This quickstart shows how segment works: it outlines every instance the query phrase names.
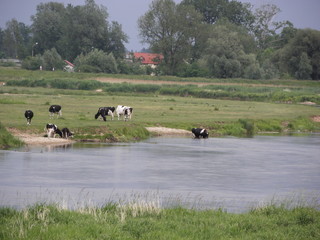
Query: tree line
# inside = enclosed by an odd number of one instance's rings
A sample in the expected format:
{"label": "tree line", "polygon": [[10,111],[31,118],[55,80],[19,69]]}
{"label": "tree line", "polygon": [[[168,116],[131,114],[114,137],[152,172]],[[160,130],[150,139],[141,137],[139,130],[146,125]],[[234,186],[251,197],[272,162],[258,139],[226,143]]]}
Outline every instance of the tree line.
{"label": "tree line", "polygon": [[[150,5],[146,13],[141,16],[138,21],[138,28],[141,41],[149,45],[149,51],[163,55],[163,60],[157,70],[157,74],[187,77],[238,78],[261,79],[287,78],[320,80],[320,31],[309,29],[296,29],[290,21],[274,21],[274,17],[281,11],[276,5],[268,4],[254,9],[252,5],[234,0],[183,0],[178,4],[171,0],[154,0]],[[32,25],[28,26],[13,19],[7,23],[6,29],[0,29],[0,57],[24,59],[23,66],[29,70],[43,65],[45,69],[62,68],[63,63],[62,59],[67,59],[75,63],[79,71],[96,72],[138,74],[145,74],[150,73],[151,69],[140,67],[138,63],[123,61],[126,53],[125,45],[128,41],[128,37],[123,31],[121,25],[117,22],[108,20],[107,7],[99,6],[92,0],[86,0],[83,6],[64,5],[56,2],[42,3],[37,6],[36,14],[31,17]]]}

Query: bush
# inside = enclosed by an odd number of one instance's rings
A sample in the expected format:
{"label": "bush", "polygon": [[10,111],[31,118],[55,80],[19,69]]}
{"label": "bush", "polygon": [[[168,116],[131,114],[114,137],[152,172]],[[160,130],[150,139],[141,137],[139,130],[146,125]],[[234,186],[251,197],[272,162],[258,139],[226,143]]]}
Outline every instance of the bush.
{"label": "bush", "polygon": [[42,55],[38,55],[34,57],[28,57],[22,61],[22,68],[29,70],[39,70],[40,66],[43,66],[43,60],[41,56]]}
{"label": "bush", "polygon": [[55,48],[50,49],[52,50],[46,50],[43,55],[43,69],[45,70],[49,70],[58,69],[62,70],[64,65],[65,65],[61,57],[58,53]]}
{"label": "bush", "polygon": [[98,73],[96,72],[111,73],[118,73],[118,66],[116,61],[112,53],[108,54],[100,50],[95,49],[86,55],[81,54],[77,57],[75,61],[76,69],[78,71],[91,72]]}

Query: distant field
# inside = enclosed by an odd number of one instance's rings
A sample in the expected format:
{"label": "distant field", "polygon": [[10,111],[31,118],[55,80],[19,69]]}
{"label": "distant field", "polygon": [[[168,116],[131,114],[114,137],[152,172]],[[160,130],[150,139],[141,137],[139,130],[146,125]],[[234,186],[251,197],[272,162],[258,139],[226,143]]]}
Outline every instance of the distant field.
{"label": "distant field", "polygon": [[[8,128],[16,128],[20,130],[38,133],[43,133],[44,124],[52,122],[62,128],[68,127],[80,135],[87,134],[99,135],[125,128],[132,129],[139,127],[162,126],[189,130],[194,127],[204,127],[209,129],[212,134],[217,136],[226,135],[241,135],[246,132],[246,124],[238,119],[243,119],[254,123],[254,132],[275,131],[320,131],[320,124],[311,120],[313,116],[320,116],[320,107],[277,101],[242,101],[191,96],[187,94],[182,96],[162,94],[156,91],[143,93],[139,92],[107,92],[103,90],[98,93],[97,89],[87,90],[61,89],[49,87],[34,87],[12,86],[5,85],[0,87],[0,121]],[[77,80],[94,81],[89,79],[100,77],[114,78],[114,76],[105,76],[85,74],[71,74],[60,72],[50,72],[30,71],[0,68],[0,81],[6,82],[11,80],[22,81],[27,79],[27,85],[32,80],[36,79],[40,80],[55,79],[65,82]],[[118,105],[127,105],[134,108],[132,121],[126,122],[117,120],[104,122],[100,120],[95,120],[94,116],[100,106],[116,106]],[[279,86],[271,81],[267,83],[269,88],[282,88],[284,84],[287,89],[298,88],[313,97],[318,97],[320,83],[309,81],[292,81],[292,86],[288,86],[289,80],[281,80]],[[59,119],[49,119],[48,107],[52,104],[62,104],[63,117]],[[35,115],[31,126],[27,126],[23,113],[28,109],[34,110]],[[241,84],[240,80],[235,81],[220,80],[222,86],[227,82],[237,85]],[[243,85],[256,84],[252,81],[243,80]],[[146,80],[148,85],[151,80],[141,79],[139,82],[140,86]],[[175,88],[180,89],[178,85],[169,85],[165,88]],[[219,86],[218,80],[213,80],[215,86]],[[194,83],[199,84],[200,79],[195,79]],[[250,91],[260,90],[261,86],[256,89],[250,89]],[[211,80],[203,79],[203,83]],[[118,134],[125,134],[127,130]],[[153,81],[166,81],[162,79]]]}

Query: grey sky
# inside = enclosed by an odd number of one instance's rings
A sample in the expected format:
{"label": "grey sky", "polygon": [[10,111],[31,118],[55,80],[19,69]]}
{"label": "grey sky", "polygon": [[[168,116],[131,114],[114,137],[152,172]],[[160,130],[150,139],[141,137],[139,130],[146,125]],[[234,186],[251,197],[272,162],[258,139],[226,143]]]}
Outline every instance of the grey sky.
{"label": "grey sky", "polygon": [[[138,34],[137,23],[138,18],[141,16],[147,11],[152,0],[95,0],[96,4],[106,6],[109,14],[109,21],[116,21],[122,24],[123,30],[129,37],[129,42],[126,46],[128,50],[138,51],[147,46],[143,46],[140,42]],[[296,28],[311,28],[320,30],[320,0],[240,0],[243,2],[248,2],[257,7],[267,3],[272,3],[278,6],[281,10],[281,12],[276,20],[278,21],[287,20],[291,21]],[[31,25],[31,21],[30,17],[36,13],[36,6],[42,2],[49,2],[51,1],[65,3],[65,5],[69,3],[75,6],[84,4],[85,0],[0,0],[0,27],[5,28],[6,22],[14,18],[28,25]],[[176,4],[182,1],[180,0],[175,0]]]}

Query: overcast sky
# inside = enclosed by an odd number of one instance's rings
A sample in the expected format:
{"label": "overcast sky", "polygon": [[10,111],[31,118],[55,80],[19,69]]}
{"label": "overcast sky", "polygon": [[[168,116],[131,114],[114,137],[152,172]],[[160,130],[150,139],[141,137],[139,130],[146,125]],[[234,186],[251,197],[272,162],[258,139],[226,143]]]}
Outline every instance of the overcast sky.
{"label": "overcast sky", "polygon": [[[147,11],[152,0],[95,0],[96,4],[107,7],[109,15],[109,21],[116,21],[122,25],[123,30],[129,37],[129,43],[125,45],[129,51],[138,51],[147,46],[143,46],[140,42],[138,34],[137,23],[138,18],[143,15]],[[257,7],[261,6],[263,4],[271,3],[276,5],[282,10],[276,21],[288,20],[292,22],[296,28],[311,28],[320,30],[320,0],[240,0],[243,2],[248,2]],[[31,25],[31,21],[30,17],[36,13],[36,6],[40,3],[50,2],[52,1],[67,4],[69,3],[75,6],[84,4],[85,0],[0,0],[0,28],[5,28],[7,22],[14,18],[18,21],[26,24],[27,25]],[[176,4],[182,1],[180,0],[175,0]]]}

